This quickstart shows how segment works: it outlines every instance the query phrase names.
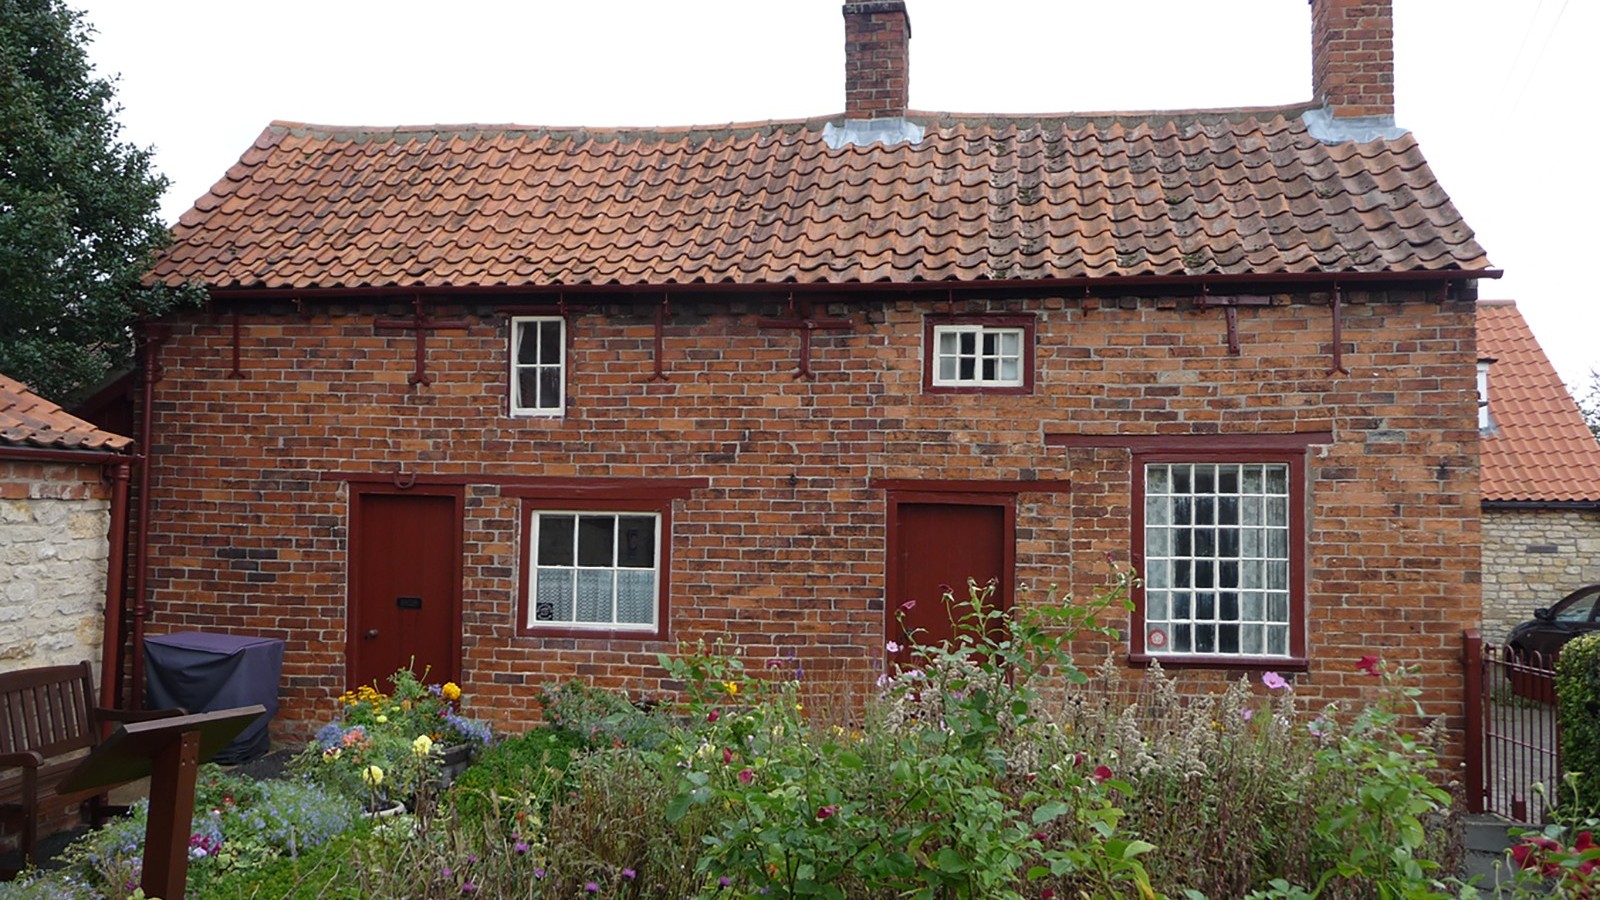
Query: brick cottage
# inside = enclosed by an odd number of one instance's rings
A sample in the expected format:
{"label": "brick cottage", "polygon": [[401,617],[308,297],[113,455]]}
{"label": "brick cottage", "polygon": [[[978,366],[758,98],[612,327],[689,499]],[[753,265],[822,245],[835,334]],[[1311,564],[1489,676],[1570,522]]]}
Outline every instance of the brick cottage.
{"label": "brick cottage", "polygon": [[1039,603],[1051,587],[1086,594],[1108,578],[1108,556],[1145,576],[1117,653],[1126,662],[1192,669],[1202,682],[1277,669],[1313,701],[1357,694],[1364,653],[1419,664],[1431,712],[1462,714],[1461,632],[1479,617],[1473,297],[1490,264],[1407,133],[1394,127],[1389,3],[1315,0],[1315,99],[1295,108],[1066,116],[963,116],[907,110],[908,16],[904,2],[846,3],[846,112],[816,120],[635,131],[467,125],[379,131],[275,122],[181,222],[153,280],[207,285],[211,306],[149,328],[149,596],[134,599],[139,631],[215,630],[279,636],[287,642],[282,727],[300,733],[328,711],[327,698],[414,659],[467,688],[475,710],[513,728],[534,722],[533,687],[573,677],[642,694],[669,689],[656,658],[686,640],[730,638],[753,659],[792,657],[841,686],[871,689],[908,598],[913,626],[938,629],[940,584],[997,578],[1003,603]]}

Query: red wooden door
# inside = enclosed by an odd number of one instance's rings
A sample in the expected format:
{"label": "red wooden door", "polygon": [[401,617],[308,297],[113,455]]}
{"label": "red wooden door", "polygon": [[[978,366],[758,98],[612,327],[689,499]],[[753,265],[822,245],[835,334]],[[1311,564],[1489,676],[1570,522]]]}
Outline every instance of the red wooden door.
{"label": "red wooden door", "polygon": [[380,690],[388,691],[388,676],[410,664],[419,676],[429,670],[428,681],[460,680],[460,597],[462,546],[461,496],[455,493],[401,493],[357,492],[354,497],[351,533],[349,635],[346,667],[348,687],[376,683]]}
{"label": "red wooden door", "polygon": [[[995,578],[997,587],[989,602],[1005,609],[1011,605],[1012,557],[1011,501],[986,498],[980,503],[891,501],[891,559],[888,638],[903,647],[899,653],[889,653],[890,662],[909,666],[913,664],[906,646],[912,633],[923,645],[951,640],[955,624],[970,610],[967,582],[970,576],[981,586]],[[949,609],[942,598],[947,586],[956,604]],[[915,600],[915,604],[907,610],[905,603]]]}

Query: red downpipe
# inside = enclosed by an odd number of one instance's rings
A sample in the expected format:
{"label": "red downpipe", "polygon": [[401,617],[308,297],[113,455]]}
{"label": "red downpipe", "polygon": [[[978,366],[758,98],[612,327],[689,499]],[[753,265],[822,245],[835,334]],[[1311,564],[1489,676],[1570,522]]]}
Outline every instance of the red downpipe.
{"label": "red downpipe", "polygon": [[134,598],[132,632],[130,709],[142,710],[144,685],[144,662],[143,641],[145,621],[148,615],[147,596],[148,546],[150,531],[150,487],[153,456],[152,438],[153,424],[153,397],[158,359],[159,340],[146,328],[143,352],[141,415],[139,444],[142,451],[142,459],[139,469],[137,529],[134,559]]}
{"label": "red downpipe", "polygon": [[125,553],[128,522],[127,505],[130,470],[130,462],[123,458],[115,463],[110,474],[112,478],[111,517],[109,536],[109,549],[102,654],[102,682],[100,694],[101,703],[110,708],[121,708],[119,686],[121,679],[121,623],[123,612],[122,598],[125,587]]}

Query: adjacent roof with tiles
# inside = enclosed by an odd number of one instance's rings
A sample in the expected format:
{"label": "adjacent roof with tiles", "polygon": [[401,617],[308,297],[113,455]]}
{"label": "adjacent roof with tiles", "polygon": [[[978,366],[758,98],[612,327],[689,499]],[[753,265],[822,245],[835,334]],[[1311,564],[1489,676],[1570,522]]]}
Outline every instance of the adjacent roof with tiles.
{"label": "adjacent roof with tiles", "polygon": [[1299,109],[1058,117],[966,117],[911,113],[926,135],[916,142],[829,148],[823,119],[716,128],[595,131],[484,125],[389,129],[342,128],[275,122],[175,227],[175,242],[151,275],[164,283],[199,281],[216,288],[314,288],[909,282],[1050,278],[1486,270],[1490,263],[1410,137],[1325,144],[1310,134]]}
{"label": "adjacent roof with tiles", "polygon": [[34,393],[22,383],[0,374],[0,450],[10,447],[119,452],[128,449],[133,443],[131,439],[105,431],[64,411],[54,403]]}
{"label": "adjacent roof with tiles", "polygon": [[1488,367],[1488,407],[1493,429],[1481,440],[1481,492],[1484,501],[1563,502],[1600,501],[1600,445],[1587,427],[1581,414],[1514,302],[1479,302],[1476,316],[1479,358],[1495,360]]}

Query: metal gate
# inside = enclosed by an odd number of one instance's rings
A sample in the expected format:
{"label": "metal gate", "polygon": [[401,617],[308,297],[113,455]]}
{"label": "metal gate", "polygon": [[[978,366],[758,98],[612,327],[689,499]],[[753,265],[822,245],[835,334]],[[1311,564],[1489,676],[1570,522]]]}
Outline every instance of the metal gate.
{"label": "metal gate", "polygon": [[1556,797],[1560,781],[1560,759],[1553,662],[1537,655],[1514,654],[1507,647],[1484,643],[1476,630],[1468,630],[1464,636],[1467,714],[1467,803],[1469,813],[1493,813],[1519,823],[1540,823],[1548,803]]}

